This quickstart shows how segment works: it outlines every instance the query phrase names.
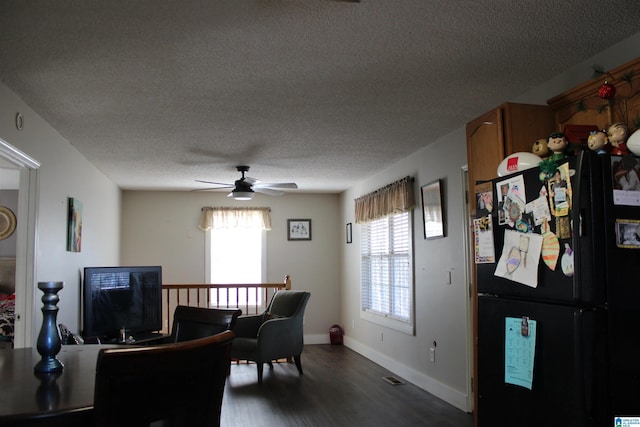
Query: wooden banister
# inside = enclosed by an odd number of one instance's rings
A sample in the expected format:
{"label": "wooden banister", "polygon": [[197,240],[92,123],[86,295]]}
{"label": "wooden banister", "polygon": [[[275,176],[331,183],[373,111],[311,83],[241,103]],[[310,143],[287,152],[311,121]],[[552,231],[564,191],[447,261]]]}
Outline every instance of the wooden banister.
{"label": "wooden banister", "polygon": [[[286,275],[283,282],[235,284],[162,284],[162,293],[163,327],[162,333],[170,333],[173,313],[177,305],[213,308],[239,308],[243,310],[243,315],[258,314],[264,311],[274,293],[283,289],[290,290],[292,282],[290,276]],[[240,298],[241,294],[245,298]]]}

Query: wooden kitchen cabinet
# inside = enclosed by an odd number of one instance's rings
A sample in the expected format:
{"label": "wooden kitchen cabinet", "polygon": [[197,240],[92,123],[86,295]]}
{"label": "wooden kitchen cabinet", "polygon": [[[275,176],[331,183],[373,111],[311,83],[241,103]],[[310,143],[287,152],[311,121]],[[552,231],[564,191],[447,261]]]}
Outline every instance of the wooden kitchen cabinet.
{"label": "wooden kitchen cabinet", "polygon": [[[516,152],[531,152],[534,141],[543,138],[547,138],[554,130],[554,117],[550,108],[546,105],[537,105],[505,103],[470,122],[466,125],[470,215],[474,219],[476,210],[475,185],[476,181],[485,181],[497,177],[497,168],[501,161],[507,156]],[[474,336],[474,378],[477,378],[477,352],[478,326],[475,318],[477,311],[476,265],[472,262],[472,294],[474,318],[473,332]],[[474,260],[474,246],[470,243],[470,257]],[[478,408],[477,393],[474,393],[474,407]],[[475,425],[477,425],[477,410],[474,411]]]}
{"label": "wooden kitchen cabinet", "polygon": [[[612,124],[618,122],[624,122],[631,131],[640,127],[640,57],[610,71],[608,76],[602,75],[564,92],[547,101],[553,112],[557,131],[565,131],[566,125],[572,125],[595,126],[599,129],[606,129]],[[599,98],[598,90],[605,80],[616,87],[616,96],[610,101]]]}
{"label": "wooden kitchen cabinet", "polygon": [[554,130],[554,119],[551,109],[546,105],[537,105],[506,103],[469,122],[466,126],[468,170],[470,195],[471,214],[475,216],[475,195],[474,188],[477,181],[489,180],[496,177],[498,165],[507,156],[516,152],[531,152],[534,141],[543,138],[547,138]]}

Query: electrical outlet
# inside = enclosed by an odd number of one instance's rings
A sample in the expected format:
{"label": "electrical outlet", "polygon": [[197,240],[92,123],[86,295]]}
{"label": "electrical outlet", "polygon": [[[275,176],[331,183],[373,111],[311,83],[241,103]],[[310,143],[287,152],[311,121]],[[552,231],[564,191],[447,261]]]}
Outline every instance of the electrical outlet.
{"label": "electrical outlet", "polygon": [[435,363],[435,348],[430,348],[429,351],[429,358],[430,362]]}

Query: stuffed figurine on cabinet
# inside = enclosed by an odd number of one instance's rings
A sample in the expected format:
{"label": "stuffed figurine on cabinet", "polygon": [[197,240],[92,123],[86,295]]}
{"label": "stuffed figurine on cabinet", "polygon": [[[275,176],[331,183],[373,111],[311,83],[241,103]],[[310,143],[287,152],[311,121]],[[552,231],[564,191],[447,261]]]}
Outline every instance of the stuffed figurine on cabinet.
{"label": "stuffed figurine on cabinet", "polygon": [[547,144],[548,148],[552,153],[550,160],[555,161],[560,161],[566,158],[565,150],[568,146],[568,142],[564,134],[560,132],[553,132],[547,139]]}
{"label": "stuffed figurine on cabinet", "polygon": [[592,131],[589,135],[587,140],[587,144],[590,150],[594,151],[598,154],[607,154],[608,137],[604,131]]}
{"label": "stuffed figurine on cabinet", "polygon": [[536,140],[533,144],[532,149],[532,153],[538,156],[542,159],[543,159],[547,158],[550,154],[550,149],[549,151],[547,140],[543,138]]}
{"label": "stuffed figurine on cabinet", "polygon": [[626,144],[627,134],[628,130],[626,125],[622,122],[618,122],[613,124],[608,128],[607,132],[609,141],[611,145],[611,154],[618,155],[628,155],[631,153],[628,149]]}

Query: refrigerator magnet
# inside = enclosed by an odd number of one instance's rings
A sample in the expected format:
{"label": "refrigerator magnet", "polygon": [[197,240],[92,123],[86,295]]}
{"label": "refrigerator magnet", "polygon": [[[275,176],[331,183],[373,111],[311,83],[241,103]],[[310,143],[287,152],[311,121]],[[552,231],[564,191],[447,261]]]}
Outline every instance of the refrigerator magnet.
{"label": "refrigerator magnet", "polygon": [[542,235],[543,239],[541,252],[544,263],[553,271],[555,271],[559,255],[560,248],[558,238],[550,229],[547,220],[542,224]]}
{"label": "refrigerator magnet", "polygon": [[529,324],[528,322],[529,318],[527,317],[523,317],[521,323],[521,334],[526,337],[529,336]]}
{"label": "refrigerator magnet", "polygon": [[569,168],[567,163],[566,163],[559,166],[552,178],[548,180],[549,195],[552,214],[558,217],[568,215],[572,204],[572,192]]}
{"label": "refrigerator magnet", "polygon": [[539,197],[535,199],[528,203],[525,208],[525,212],[532,214],[533,218],[533,222],[535,226],[539,226],[545,221],[551,221],[551,217],[549,205],[546,188],[543,186],[541,189]]}
{"label": "refrigerator magnet", "polygon": [[493,195],[492,184],[489,182],[484,183],[476,184],[475,188],[476,198],[476,211],[478,217],[486,215],[493,212]]}
{"label": "refrigerator magnet", "polygon": [[617,247],[628,249],[640,249],[640,220],[622,219],[616,219],[615,227],[616,239],[616,243]]}
{"label": "refrigerator magnet", "polygon": [[474,219],[473,223],[474,227],[475,251],[475,264],[490,263],[495,263],[495,250],[493,236],[492,216],[490,214],[485,217]]}
{"label": "refrigerator magnet", "polygon": [[569,245],[570,244],[564,243],[565,250],[563,255],[561,259],[561,267],[564,274],[569,277],[572,277],[574,273],[574,258],[573,251]]}
{"label": "refrigerator magnet", "polygon": [[567,239],[571,237],[570,217],[566,216],[556,217],[556,234],[559,239]]}
{"label": "refrigerator magnet", "polygon": [[638,176],[638,169],[640,165],[637,159],[631,156],[611,156],[611,167],[614,205],[640,206],[640,179]]}

